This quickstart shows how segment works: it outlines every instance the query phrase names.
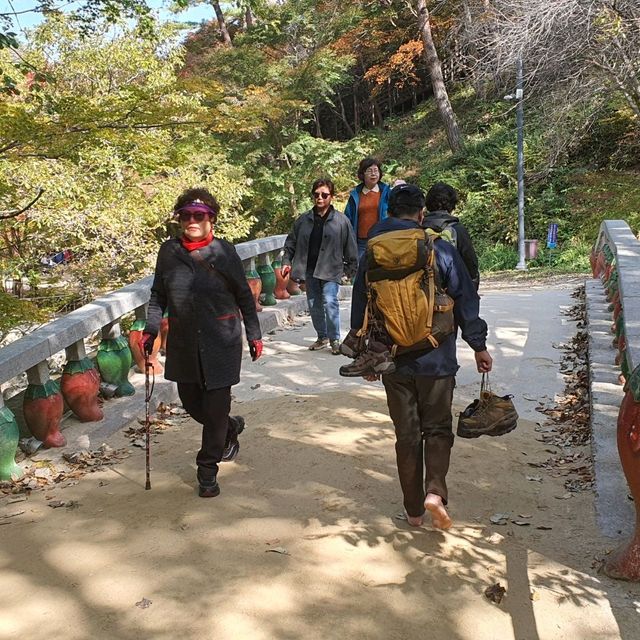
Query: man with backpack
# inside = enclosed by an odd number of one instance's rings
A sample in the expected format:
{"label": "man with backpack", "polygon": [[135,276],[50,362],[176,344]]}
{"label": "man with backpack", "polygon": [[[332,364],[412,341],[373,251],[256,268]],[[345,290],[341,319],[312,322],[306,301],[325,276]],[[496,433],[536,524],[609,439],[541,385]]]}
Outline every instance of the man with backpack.
{"label": "man with backpack", "polygon": [[[425,199],[423,192],[415,185],[403,184],[391,190],[388,218],[376,224],[370,231],[366,257],[360,261],[353,288],[350,335],[344,340],[357,350],[353,337],[372,326],[375,341],[384,340],[394,359],[395,369],[382,375],[390,416],[396,431],[396,459],[407,519],[411,526],[421,526],[428,510],[434,527],[447,530],[452,523],[445,507],[448,500],[446,480],[453,440],[452,421],[452,399],[458,365],[456,358],[456,342],[457,326],[461,328],[463,338],[474,351],[478,372],[490,372],[493,360],[486,348],[487,325],[479,316],[479,299],[473,283],[457,250],[446,240],[422,228]],[[362,372],[367,381],[379,380],[379,375]]]}
{"label": "man with backpack", "polygon": [[422,226],[449,236],[450,241],[458,250],[473,282],[477,291],[479,286],[479,276],[478,259],[468,231],[456,216],[451,215],[458,201],[458,194],[452,186],[442,182],[436,182],[426,194],[426,205],[427,213],[424,217]]}

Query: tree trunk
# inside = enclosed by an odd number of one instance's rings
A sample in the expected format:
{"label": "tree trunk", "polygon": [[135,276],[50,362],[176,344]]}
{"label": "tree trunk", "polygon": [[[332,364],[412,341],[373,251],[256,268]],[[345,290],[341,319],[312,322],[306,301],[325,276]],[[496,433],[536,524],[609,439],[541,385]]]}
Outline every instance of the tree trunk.
{"label": "tree trunk", "polygon": [[417,0],[418,18],[418,24],[424,47],[425,62],[430,75],[434,95],[439,112],[444,125],[450,149],[455,153],[462,149],[462,143],[460,133],[455,114],[451,105],[443,78],[441,65],[431,32],[429,17],[429,12],[426,6],[426,0]]}
{"label": "tree trunk", "polygon": [[316,136],[320,138],[323,138],[320,119],[320,110],[317,106],[314,110],[314,118],[316,126]]}
{"label": "tree trunk", "polygon": [[354,123],[354,130],[357,136],[360,130],[360,109],[357,97],[357,89],[358,85],[354,83],[353,88],[353,101]]}
{"label": "tree trunk", "polygon": [[341,96],[338,92],[337,98],[340,108],[340,113],[341,117],[349,138],[354,138],[355,134],[347,118],[345,109],[343,101]]}
{"label": "tree trunk", "polygon": [[220,3],[214,0],[211,0],[211,4],[215,12],[220,31],[225,45],[231,47],[233,46],[230,35],[225,22],[224,15],[222,11]]}
{"label": "tree trunk", "polygon": [[255,24],[254,17],[250,7],[245,8],[245,23],[247,28],[252,28]]}

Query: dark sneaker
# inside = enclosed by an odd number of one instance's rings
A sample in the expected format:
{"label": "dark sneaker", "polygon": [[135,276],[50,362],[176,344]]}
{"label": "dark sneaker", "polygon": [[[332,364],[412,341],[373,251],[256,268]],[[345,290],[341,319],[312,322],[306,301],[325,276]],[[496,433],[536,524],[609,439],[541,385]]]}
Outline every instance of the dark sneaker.
{"label": "dark sneaker", "polygon": [[331,353],[334,355],[339,355],[341,354],[340,347],[340,341],[336,339],[335,340],[331,340],[330,343]]}
{"label": "dark sneaker", "polygon": [[238,435],[243,432],[245,425],[245,419],[241,416],[230,416],[229,432],[221,460],[222,462],[231,461],[237,457],[240,448],[238,440]]}
{"label": "dark sneaker", "polygon": [[477,399],[460,414],[456,433],[461,438],[475,438],[482,435],[497,436],[508,433],[516,428],[518,416],[510,395],[500,397],[484,391],[483,402]]}
{"label": "dark sneaker", "polygon": [[365,351],[358,356],[351,364],[340,367],[339,374],[344,377],[359,377],[371,375],[378,375],[387,374],[395,372],[395,365],[389,351],[380,353],[372,351]]}
{"label": "dark sneaker", "polygon": [[204,498],[215,497],[220,494],[220,488],[216,476],[206,479],[199,469],[197,475],[199,487],[199,496]]}
{"label": "dark sneaker", "polygon": [[365,349],[365,341],[363,336],[359,337],[355,330],[350,330],[348,334],[345,337],[339,348],[341,354],[351,358],[354,358]]}
{"label": "dark sneaker", "polygon": [[314,343],[309,346],[309,350],[318,350],[322,349],[327,346],[328,342],[328,338],[318,338]]}

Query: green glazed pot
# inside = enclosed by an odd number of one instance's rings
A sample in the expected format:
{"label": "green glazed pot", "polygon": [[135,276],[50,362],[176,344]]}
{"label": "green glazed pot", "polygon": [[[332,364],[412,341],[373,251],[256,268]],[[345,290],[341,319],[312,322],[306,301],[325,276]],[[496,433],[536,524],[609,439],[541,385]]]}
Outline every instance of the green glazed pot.
{"label": "green glazed pot", "polygon": [[272,306],[278,304],[274,294],[276,283],[276,278],[274,270],[270,264],[264,264],[257,266],[257,271],[260,276],[262,283],[262,293],[263,297],[262,304],[266,306]]}
{"label": "green glazed pot", "polygon": [[113,339],[103,339],[99,346],[96,360],[101,377],[104,382],[115,385],[117,389],[114,395],[117,397],[134,395],[135,389],[128,380],[128,374],[133,362],[131,352],[127,340],[123,335]]}
{"label": "green glazed pot", "polygon": [[19,437],[19,429],[13,413],[5,406],[0,409],[0,481],[6,481],[19,478],[23,475],[23,471],[21,467],[15,463],[15,455],[17,448]]}

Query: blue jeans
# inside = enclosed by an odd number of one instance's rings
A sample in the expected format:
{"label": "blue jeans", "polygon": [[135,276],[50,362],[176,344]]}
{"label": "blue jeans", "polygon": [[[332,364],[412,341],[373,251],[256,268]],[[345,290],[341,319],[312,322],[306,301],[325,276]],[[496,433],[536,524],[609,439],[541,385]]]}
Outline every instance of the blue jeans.
{"label": "blue jeans", "polygon": [[306,293],[312,323],[320,339],[340,340],[340,315],[338,297],[339,283],[314,278],[311,273],[307,273],[305,281]]}

